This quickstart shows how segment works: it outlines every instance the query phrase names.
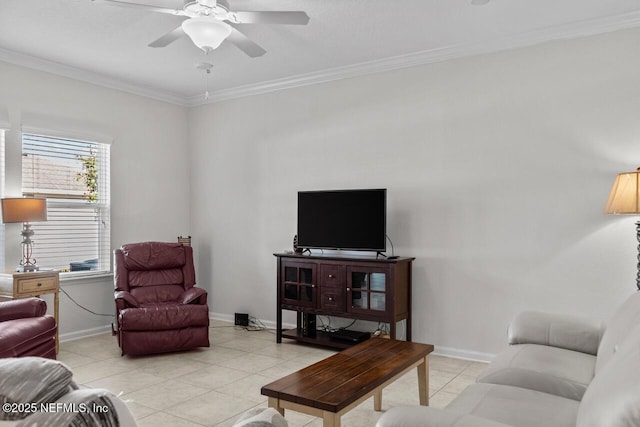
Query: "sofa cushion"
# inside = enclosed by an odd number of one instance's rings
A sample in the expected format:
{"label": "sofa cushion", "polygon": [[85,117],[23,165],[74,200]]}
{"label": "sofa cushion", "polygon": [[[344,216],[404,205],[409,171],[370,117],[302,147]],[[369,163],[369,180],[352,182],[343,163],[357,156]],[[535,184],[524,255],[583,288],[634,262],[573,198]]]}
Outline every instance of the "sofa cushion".
{"label": "sofa cushion", "polygon": [[[54,405],[50,411],[39,411],[32,414],[21,424],[15,427],[58,427],[62,426],[73,427],[115,427],[136,426],[135,421],[127,408],[123,408],[123,403],[118,404],[119,399],[107,390],[86,388],[68,392],[55,402],[50,402]],[[57,408],[73,408],[74,410],[57,409]]]}
{"label": "sofa cushion", "polygon": [[640,292],[635,292],[632,296],[625,301],[617,310],[613,316],[607,323],[607,327],[600,343],[598,351],[598,358],[595,369],[596,375],[604,368],[614,355],[618,346],[627,336],[634,325],[640,324]]}
{"label": "sofa cushion", "polygon": [[497,356],[478,378],[477,382],[510,385],[545,392],[580,401],[593,377],[596,360],[595,356],[581,352],[543,345],[531,344],[512,345]]}
{"label": "sofa cushion", "polygon": [[636,427],[640,425],[640,325],[635,325],[624,341],[620,343],[616,352],[607,364],[603,366],[589,386],[582,400],[578,413],[576,427]]}
{"label": "sofa cushion", "polygon": [[183,304],[177,303],[163,303],[142,305],[138,308],[128,308],[120,311],[119,318],[119,325],[121,330],[128,331],[156,331],[172,329],[178,329],[197,326],[209,326],[208,309],[207,305]]}
{"label": "sofa cushion", "polygon": [[401,406],[391,408],[382,415],[376,423],[375,427],[415,427],[419,426],[442,427],[513,427],[508,425],[484,418],[441,409],[424,406]]}
{"label": "sofa cushion", "polygon": [[46,316],[17,319],[0,323],[0,358],[11,357],[16,357],[28,353],[29,350],[39,346],[48,341],[54,339],[57,326],[53,316],[47,315]]}
{"label": "sofa cushion", "polygon": [[578,401],[542,392],[504,385],[487,384],[477,383],[469,386],[453,401],[445,409],[455,412],[472,415],[516,427],[574,427],[579,405]]}
{"label": "sofa cushion", "polygon": [[38,406],[42,403],[53,402],[68,392],[72,383],[72,372],[62,363],[48,359],[36,357],[22,357],[0,359],[0,404],[22,403],[30,405],[20,407],[16,407],[17,411],[0,411],[0,420],[13,420],[25,418],[32,412],[30,404]]}
{"label": "sofa cushion", "polygon": [[233,427],[287,427],[288,425],[286,420],[278,411],[273,408],[252,408],[244,413],[237,419],[233,425]]}
{"label": "sofa cushion", "polygon": [[567,315],[530,311],[526,311],[518,314],[510,324],[508,331],[508,344],[537,344],[551,346],[596,355],[605,328],[603,322],[581,317]]}

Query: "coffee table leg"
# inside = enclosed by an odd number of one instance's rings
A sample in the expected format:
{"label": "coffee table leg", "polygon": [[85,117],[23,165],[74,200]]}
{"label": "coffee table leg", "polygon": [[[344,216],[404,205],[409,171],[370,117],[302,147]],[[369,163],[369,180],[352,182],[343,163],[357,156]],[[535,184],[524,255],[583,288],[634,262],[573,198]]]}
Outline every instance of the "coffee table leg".
{"label": "coffee table leg", "polygon": [[424,358],[424,362],[417,366],[418,381],[419,391],[419,399],[420,405],[427,406],[429,405],[429,357],[428,355]]}
{"label": "coffee table leg", "polygon": [[382,409],[382,389],[379,389],[379,390],[375,392],[373,396],[374,400],[374,410],[377,411],[381,411]]}
{"label": "coffee table leg", "polygon": [[280,407],[279,403],[279,399],[272,397],[268,397],[268,406],[275,409],[283,416],[284,416],[284,408]]}
{"label": "coffee table leg", "polygon": [[323,427],[340,427],[341,424],[340,415],[337,414],[332,412],[324,411],[323,412]]}

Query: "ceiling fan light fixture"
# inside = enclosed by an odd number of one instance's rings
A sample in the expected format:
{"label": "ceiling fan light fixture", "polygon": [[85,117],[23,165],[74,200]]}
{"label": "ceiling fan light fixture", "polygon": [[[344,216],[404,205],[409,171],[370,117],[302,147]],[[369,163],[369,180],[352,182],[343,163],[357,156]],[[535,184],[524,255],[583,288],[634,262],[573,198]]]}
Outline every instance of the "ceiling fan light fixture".
{"label": "ceiling fan light fixture", "polygon": [[183,30],[189,37],[195,45],[207,53],[219,47],[222,42],[231,34],[232,28],[227,24],[214,18],[202,17],[195,17],[185,20],[181,25]]}

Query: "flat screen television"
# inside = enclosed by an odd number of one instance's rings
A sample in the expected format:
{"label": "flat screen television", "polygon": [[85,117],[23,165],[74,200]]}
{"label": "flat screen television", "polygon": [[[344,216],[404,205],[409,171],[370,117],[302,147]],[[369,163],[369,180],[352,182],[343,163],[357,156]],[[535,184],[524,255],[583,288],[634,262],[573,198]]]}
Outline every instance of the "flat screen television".
{"label": "flat screen television", "polygon": [[353,190],[304,191],[298,192],[297,244],[300,248],[334,249],[385,252],[386,248],[386,189],[359,189]]}

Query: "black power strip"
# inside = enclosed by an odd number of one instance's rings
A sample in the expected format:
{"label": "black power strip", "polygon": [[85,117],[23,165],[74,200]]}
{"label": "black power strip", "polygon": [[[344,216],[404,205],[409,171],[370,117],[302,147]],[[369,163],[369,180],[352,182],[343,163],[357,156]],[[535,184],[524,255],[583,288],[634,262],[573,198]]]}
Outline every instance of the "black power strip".
{"label": "black power strip", "polygon": [[235,317],[234,324],[238,326],[249,326],[249,315],[245,313],[235,313]]}

